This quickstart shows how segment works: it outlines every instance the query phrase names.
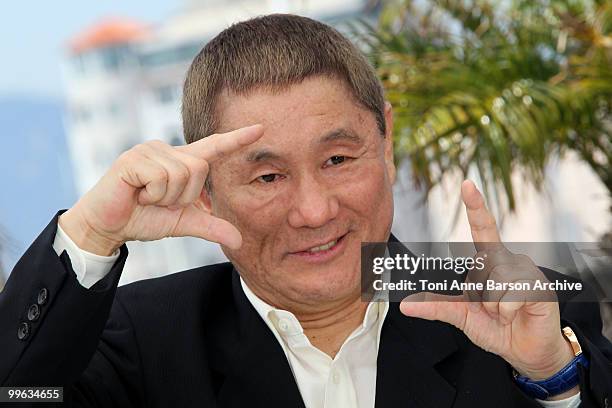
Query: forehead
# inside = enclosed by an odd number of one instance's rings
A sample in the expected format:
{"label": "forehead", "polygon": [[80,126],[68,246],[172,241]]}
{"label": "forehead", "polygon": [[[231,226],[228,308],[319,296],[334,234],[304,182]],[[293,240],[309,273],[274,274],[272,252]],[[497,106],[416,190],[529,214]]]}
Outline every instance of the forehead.
{"label": "forehead", "polygon": [[221,94],[217,102],[218,126],[216,133],[221,133],[252,124],[259,123],[264,124],[265,132],[263,139],[267,139],[271,136],[292,136],[293,142],[298,135],[316,137],[334,128],[342,127],[356,131],[376,128],[376,122],[374,114],[360,105],[344,82],[338,79],[321,76],[312,76],[299,83],[274,92],[263,88],[255,89],[244,95],[237,95],[226,91]]}

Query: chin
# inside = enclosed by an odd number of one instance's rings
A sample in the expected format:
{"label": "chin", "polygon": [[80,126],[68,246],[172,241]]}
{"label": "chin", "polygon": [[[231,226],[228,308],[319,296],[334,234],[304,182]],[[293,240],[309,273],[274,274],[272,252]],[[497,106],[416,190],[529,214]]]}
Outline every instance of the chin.
{"label": "chin", "polygon": [[352,268],[338,273],[338,268],[333,273],[316,273],[297,282],[296,281],[290,291],[303,300],[320,302],[327,301],[333,301],[360,294],[361,285],[360,272],[358,268]]}

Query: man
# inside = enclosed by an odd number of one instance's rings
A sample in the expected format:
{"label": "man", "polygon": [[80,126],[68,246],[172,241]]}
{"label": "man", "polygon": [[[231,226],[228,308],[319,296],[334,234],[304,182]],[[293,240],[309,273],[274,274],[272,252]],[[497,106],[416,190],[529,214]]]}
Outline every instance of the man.
{"label": "man", "polygon": [[[288,15],[270,15],[243,22],[226,29],[207,44],[191,65],[184,87],[183,120],[187,146],[175,147],[151,141],[122,154],[100,181],[68,211],[58,214],[15,267],[0,300],[0,376],[3,385],[63,385],[67,405],[134,407],[371,407],[578,406],[607,406],[612,382],[610,344],[603,338],[596,305],[501,302],[403,302],[401,315],[397,304],[360,301],[360,243],[388,241],[393,215],[392,185],[395,178],[392,147],[392,112],[372,69],[358,50],[336,31],[310,19]],[[116,288],[127,255],[126,242],[188,235],[219,242],[231,263],[210,266]],[[476,245],[500,241],[495,224],[475,186],[467,181],[461,188]],[[518,378],[531,383],[549,378],[566,385],[538,400]],[[532,262],[508,254],[507,263],[521,269],[534,269]],[[561,321],[573,329],[579,339],[572,344],[562,333]],[[577,363],[573,346],[582,346],[581,363]]]}

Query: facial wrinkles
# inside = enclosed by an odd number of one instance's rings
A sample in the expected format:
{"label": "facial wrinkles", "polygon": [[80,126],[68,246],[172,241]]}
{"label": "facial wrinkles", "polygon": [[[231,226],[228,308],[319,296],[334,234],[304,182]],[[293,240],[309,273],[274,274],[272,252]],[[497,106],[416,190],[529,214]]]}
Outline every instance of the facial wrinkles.
{"label": "facial wrinkles", "polygon": [[[339,196],[367,194],[367,191],[359,191],[363,172],[380,171],[380,156],[382,152],[382,137],[378,135],[363,138],[367,141],[355,156],[358,163],[351,163],[351,169],[340,170],[340,174],[332,176],[321,175],[319,169],[311,169],[314,163],[318,164],[327,159],[315,150],[308,153],[316,159],[306,161],[292,158],[294,148],[281,152],[282,156],[288,158],[290,171],[278,166],[270,171],[283,173],[287,179],[274,186],[260,186],[250,189],[251,199],[246,201],[238,198],[242,193],[239,188],[230,190],[227,204],[240,203],[247,208],[232,208],[231,213],[248,212],[251,216],[246,220],[252,228],[253,224],[266,226],[253,239],[274,248],[301,249],[310,243],[324,244],[320,241],[329,238],[340,232],[345,232],[350,226],[347,217],[351,210],[344,201],[340,203],[341,208],[338,220],[332,220],[327,224],[319,228],[311,229],[305,227],[297,230],[286,225],[287,215],[292,206],[288,204],[295,200],[297,189],[300,183],[317,183],[316,189],[322,189],[327,200]],[[241,177],[239,167],[235,165],[236,179]],[[287,242],[296,243],[287,248]],[[373,137],[380,138],[377,142]]]}
{"label": "facial wrinkles", "polygon": [[[326,289],[316,282],[337,283],[342,296],[348,296],[345,288],[352,287],[355,282],[347,280],[358,266],[358,251],[351,246],[350,256],[341,259],[343,267],[339,268],[335,265],[316,267],[287,256],[288,251],[304,249],[352,228],[356,234],[353,242],[374,237],[381,239],[383,232],[375,217],[387,223],[388,205],[384,201],[390,196],[384,160],[384,138],[380,135],[372,114],[347,102],[347,95],[339,93],[324,83],[313,82],[307,86],[296,88],[279,97],[263,94],[249,101],[228,101],[228,117],[222,118],[227,130],[253,123],[264,123],[264,137],[249,148],[268,149],[283,157],[283,161],[273,161],[271,166],[263,168],[263,173],[281,173],[289,177],[277,185],[260,188],[249,187],[243,157],[232,156],[222,163],[214,163],[211,172],[213,176],[213,189],[217,189],[213,212],[233,223],[243,234],[244,243],[239,252],[228,254],[253,291],[273,305],[292,303],[312,304],[318,295],[335,298],[339,295],[317,293]],[[296,191],[304,181],[310,183],[329,199],[337,199],[339,208],[336,217],[315,228],[302,227],[294,228],[288,223],[288,212],[298,204]],[[340,143],[328,149],[313,142],[334,128],[352,128],[364,141],[362,148],[350,150],[356,158],[354,163],[335,169],[321,167],[330,155],[348,153],[349,149]]]}

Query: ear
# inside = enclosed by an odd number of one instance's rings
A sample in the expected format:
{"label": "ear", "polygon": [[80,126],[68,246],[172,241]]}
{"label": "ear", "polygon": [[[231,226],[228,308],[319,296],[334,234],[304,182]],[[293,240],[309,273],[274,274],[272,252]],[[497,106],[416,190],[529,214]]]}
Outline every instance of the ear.
{"label": "ear", "polygon": [[[207,187],[207,183],[205,183],[205,185],[201,192],[199,197],[196,201],[196,206],[208,213],[212,213],[212,200],[211,198],[212,192],[209,192],[209,188]],[[209,172],[208,177],[210,177],[210,173]]]}
{"label": "ear", "polygon": [[394,184],[396,179],[396,169],[394,161],[393,138],[393,116],[392,105],[387,101],[385,101],[384,111],[386,130],[384,145],[384,156],[388,174],[392,185]]}

